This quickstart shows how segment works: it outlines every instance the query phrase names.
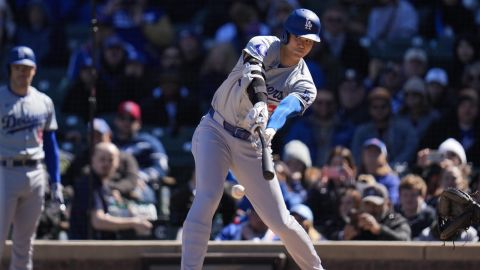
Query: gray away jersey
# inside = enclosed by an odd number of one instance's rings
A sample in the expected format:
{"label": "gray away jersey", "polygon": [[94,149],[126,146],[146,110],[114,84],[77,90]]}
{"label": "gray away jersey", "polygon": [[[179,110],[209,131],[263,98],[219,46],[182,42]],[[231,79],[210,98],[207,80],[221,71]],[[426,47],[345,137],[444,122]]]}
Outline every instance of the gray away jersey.
{"label": "gray away jersey", "polygon": [[[307,66],[302,58],[297,65],[290,67],[279,67],[280,61],[280,52],[281,42],[276,36],[256,36],[249,41],[244,51],[264,63],[266,75],[266,83],[268,98],[268,107],[270,114],[274,111],[282,99],[289,95],[293,95],[299,99],[302,104],[303,112],[311,105],[316,96],[316,88]],[[216,91],[212,103],[213,108],[228,122],[237,126],[242,126],[242,122],[249,110],[253,106],[246,92],[247,85],[241,85],[241,81],[244,67],[242,56],[240,58],[228,77]]]}
{"label": "gray away jersey", "polygon": [[48,96],[40,92],[33,87],[29,87],[28,95],[22,97],[11,92],[7,86],[2,86],[0,89],[0,115],[1,119],[0,154],[1,158],[17,158],[24,157],[34,159],[39,159],[44,158],[43,143],[43,131],[57,130],[57,125],[53,102]]}

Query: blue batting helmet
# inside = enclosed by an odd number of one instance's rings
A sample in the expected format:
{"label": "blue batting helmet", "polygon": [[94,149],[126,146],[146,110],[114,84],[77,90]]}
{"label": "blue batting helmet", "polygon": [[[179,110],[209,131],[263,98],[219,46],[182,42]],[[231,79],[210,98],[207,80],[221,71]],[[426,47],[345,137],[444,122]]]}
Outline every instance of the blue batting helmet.
{"label": "blue batting helmet", "polygon": [[12,64],[16,64],[25,65],[33,67],[36,67],[36,62],[35,55],[32,49],[28,47],[24,46],[17,46],[13,48],[12,48],[9,54],[8,60],[7,64],[10,66]]}
{"label": "blue batting helmet", "polygon": [[291,34],[312,40],[320,43],[320,33],[321,25],[319,17],[312,11],[307,9],[296,9],[288,16],[284,24],[285,33],[282,37],[282,41],[287,44],[288,40],[288,35]]}

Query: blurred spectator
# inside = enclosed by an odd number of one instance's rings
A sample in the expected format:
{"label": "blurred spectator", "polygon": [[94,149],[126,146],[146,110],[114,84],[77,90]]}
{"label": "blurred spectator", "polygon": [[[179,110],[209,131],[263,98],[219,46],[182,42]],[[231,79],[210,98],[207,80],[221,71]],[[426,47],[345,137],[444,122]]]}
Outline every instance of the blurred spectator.
{"label": "blurred spectator", "polygon": [[452,138],[448,138],[439,145],[438,149],[432,149],[426,148],[417,152],[417,161],[416,166],[412,166],[412,171],[423,176],[427,183],[427,191],[426,200],[429,201],[433,198],[438,196],[442,191],[440,185],[440,181],[443,169],[444,168],[450,165],[466,167],[467,163],[466,155],[462,145],[456,140]]}
{"label": "blurred spectator", "polygon": [[[391,95],[387,89],[378,87],[372,90],[368,96],[370,117],[373,119],[371,121],[359,126],[356,130],[354,135],[351,148],[357,162],[360,163],[361,152],[363,144],[367,139],[374,138],[378,138],[385,143],[389,154],[389,163],[395,166],[402,163],[413,161],[414,156],[417,148],[418,140],[414,128],[407,122],[392,116],[391,107]],[[392,198],[394,202],[397,198]]]}
{"label": "blurred spectator", "polygon": [[154,88],[141,102],[144,117],[143,119],[145,124],[158,126],[166,128],[170,132],[174,134],[180,129],[184,127],[191,127],[198,123],[201,116],[199,104],[191,94],[189,90],[182,83],[181,73],[175,72],[164,72],[159,75],[159,80],[158,87]]}
{"label": "blurred spectator", "polygon": [[310,109],[311,113],[307,117],[294,119],[292,124],[289,130],[285,136],[285,143],[294,140],[299,140],[307,145],[314,165],[319,167],[324,165],[328,155],[333,147],[337,145],[349,146],[353,135],[354,129],[353,125],[346,125],[349,123],[342,123],[336,116],[336,104],[334,95],[331,91],[323,89],[318,91],[316,98]]}
{"label": "blurred spectator", "polygon": [[145,57],[143,54],[131,46],[127,46],[127,59],[125,65],[124,72],[120,78],[120,86],[115,96],[115,101],[111,101],[118,104],[121,102],[128,100],[132,100],[138,103],[149,96],[149,91],[155,86],[152,70],[148,68]]}
{"label": "blurred spectator", "polygon": [[199,76],[199,94],[202,100],[203,106],[207,105],[207,110],[210,104],[205,104],[211,101],[214,93],[234,67],[237,61],[239,56],[231,44],[227,43],[218,44],[211,48],[205,60],[202,65]]}
{"label": "blurred spectator", "polygon": [[476,91],[472,89],[464,89],[459,94],[455,113],[449,115],[446,119],[442,119],[433,124],[427,132],[420,145],[420,149],[429,148],[433,149],[448,138],[453,138],[460,142],[465,150],[468,160],[473,163],[474,166],[479,166],[480,162],[480,143],[479,139],[480,129],[478,110],[478,95]]}
{"label": "blurred spectator", "polygon": [[337,111],[339,119],[339,122],[345,125],[351,125],[355,128],[359,125],[366,122],[371,118],[369,118],[366,89],[362,82],[361,76],[354,69],[347,69],[344,74],[344,77],[338,88],[338,98],[339,102]]}
{"label": "blurred spectator", "polygon": [[230,21],[224,24],[218,28],[215,34],[215,44],[226,43],[231,43],[235,49],[235,51],[241,50],[248,41],[253,37],[259,35],[269,35],[270,31],[269,26],[259,21],[257,10],[245,1],[238,0],[233,2],[229,9]]}
{"label": "blurred spectator", "polygon": [[[461,190],[465,192],[469,192],[468,187],[468,181],[466,177],[459,166],[451,165],[445,167],[441,175],[440,186],[440,192],[447,188],[456,188]],[[477,230],[470,226],[459,234],[445,241],[454,241],[477,242],[479,239]],[[416,240],[423,241],[439,241],[439,234],[438,223],[434,222],[430,227],[424,229],[421,233]],[[437,203],[438,197],[433,197],[428,203],[435,208]]]}
{"label": "blurred spectator", "polygon": [[[114,31],[112,27],[111,21],[109,18],[105,18],[105,16],[100,16],[97,20],[97,31],[94,40],[91,36],[82,44],[78,45],[78,48],[73,48],[73,51],[70,56],[67,72],[67,78],[69,82],[76,80],[85,57],[89,57],[96,60],[100,59],[101,51],[95,48],[102,48],[105,41],[110,36],[114,35]],[[100,65],[100,61],[96,61],[95,66],[96,64],[97,69]]]}
{"label": "blurred spectator", "polygon": [[415,76],[422,77],[424,76],[427,70],[428,66],[428,58],[426,52],[421,48],[412,47],[407,50],[404,55],[403,62],[403,72],[407,79]]}
{"label": "blurred spectator", "polygon": [[474,89],[477,93],[477,96],[480,92],[480,61],[478,61],[470,65],[466,66],[464,72],[462,76],[462,83],[465,88],[470,88]]}
{"label": "blurred spectator", "polygon": [[474,63],[475,61],[479,60],[480,55],[479,51],[480,45],[478,41],[476,36],[472,34],[467,34],[456,37],[455,41],[453,45],[453,60],[450,66],[448,71],[451,79],[451,85],[456,88],[461,87],[462,83],[462,76],[467,66]]}
{"label": "blurred spectator", "polygon": [[447,161],[440,165],[442,168],[439,181],[438,189],[436,193],[427,200],[427,203],[431,206],[436,209],[438,201],[439,196],[445,189],[450,188],[455,188],[463,191],[469,193],[469,171],[465,170],[465,166],[460,166],[454,165],[450,162]]}
{"label": "blurred spectator", "polygon": [[55,66],[62,67],[67,63],[68,57],[68,51],[65,33],[63,28],[63,24],[58,24],[52,23],[48,8],[44,2],[39,0],[33,0],[28,3],[26,9],[27,17],[24,25],[19,25],[15,35],[15,43],[25,45],[30,47],[36,52],[37,58],[41,66]]}
{"label": "blurred spectator", "polygon": [[268,26],[271,30],[271,35],[279,37],[281,36],[284,30],[284,26],[283,25],[286,19],[291,12],[295,9],[300,8],[298,1],[294,0],[277,0],[273,1],[257,1],[257,7],[262,4],[266,10],[266,21]]}
{"label": "blurred spectator", "polygon": [[292,140],[284,146],[283,152],[282,159],[287,165],[290,170],[291,176],[291,180],[299,184],[304,188],[307,188],[307,183],[305,183],[305,173],[308,168],[312,167],[312,162],[310,153],[308,147],[302,142],[298,140]]}
{"label": "blurred spectator", "polygon": [[160,68],[160,72],[170,72],[177,71],[177,72],[182,70],[184,66],[183,58],[180,50],[178,46],[174,45],[173,45],[166,47],[162,52],[160,56],[160,62],[159,60]]}
{"label": "blurred spectator", "polygon": [[328,157],[327,162],[322,169],[322,179],[323,183],[328,184],[328,182],[336,186],[351,186],[355,185],[355,181],[357,170],[354,159],[351,152],[348,148],[341,146],[337,146],[331,150]]}
{"label": "blurred spectator", "polygon": [[[193,172],[189,181],[178,186],[172,193],[170,201],[170,215],[169,224],[179,229],[179,233],[177,235],[177,240],[179,235],[181,235],[181,228],[195,197],[195,173]],[[232,187],[226,181],[224,187],[224,192],[220,201],[219,206],[214,216],[214,221],[216,222],[220,221],[221,225],[217,223],[215,227],[219,225],[223,227],[233,222],[236,214],[236,210],[235,199],[229,194],[228,189]],[[216,231],[212,228],[212,234],[215,235]]]}
{"label": "blurred spectator", "polygon": [[385,64],[375,63],[375,59],[371,61],[371,69],[376,68],[375,65],[380,65],[380,72],[378,72],[378,76],[376,81],[372,81],[373,86],[377,85],[386,89],[390,92],[391,97],[391,106],[393,114],[397,114],[401,107],[403,103],[403,95],[402,91],[401,91],[406,80],[405,75],[402,71],[401,65],[395,62],[390,61]]}
{"label": "blurred spectator", "polygon": [[384,186],[379,183],[363,188],[361,205],[360,210],[357,214],[351,215],[350,223],[347,223],[342,233],[344,240],[388,240],[407,241],[411,239],[411,229],[406,219],[401,215],[393,210],[390,204],[388,193]]}
{"label": "blurred spectator", "polygon": [[465,151],[463,147],[459,142],[452,138],[448,138],[438,146],[438,151],[442,156],[444,158],[450,161],[453,165],[458,166],[462,166],[467,165],[467,160]]}
{"label": "blurred spectator", "polygon": [[[70,82],[66,89],[66,91],[62,105],[61,112],[67,115],[70,114],[74,115],[82,119],[85,123],[89,121],[90,107],[89,98],[91,94],[92,88],[99,89],[106,89],[106,85],[101,80],[95,80],[94,73],[93,60],[90,56],[86,55],[78,58],[76,63],[79,71],[79,76]],[[110,101],[106,91],[96,91],[96,99],[97,101],[96,112],[100,114],[108,111],[108,106],[106,106]]]}
{"label": "blurred spectator", "polygon": [[356,168],[353,157],[348,148],[337,146],[330,153],[326,165],[322,169],[321,179],[308,189],[307,198],[305,202],[312,210],[314,213],[314,224],[321,232],[325,231],[328,224],[332,223],[338,215],[338,206],[340,202],[340,194],[347,188],[355,185]]}
{"label": "blurred spectator", "polygon": [[452,138],[448,138],[440,144],[437,150],[433,149],[426,148],[419,151],[417,155],[417,164],[423,167],[429,166],[433,163],[440,163],[447,159],[451,163],[456,166],[465,165],[467,164],[467,157],[464,150],[462,145],[456,140]]}
{"label": "blurred spectator", "polygon": [[[8,1],[4,0],[0,0],[0,25],[2,25],[0,32],[0,48],[2,52],[5,52],[7,47],[10,45],[14,36],[16,28],[16,24],[14,20],[12,11],[10,8]],[[0,63],[4,63],[2,54],[0,54]],[[1,74],[5,73],[6,71],[4,68],[0,73]]]}
{"label": "blurred spectator", "polygon": [[[109,183],[109,187],[119,191],[124,198],[135,198],[134,190],[137,188],[138,180],[138,165],[133,156],[122,151],[119,151],[119,162],[114,173],[112,173]],[[65,186],[74,186],[76,180],[79,180],[78,176],[85,172],[88,168],[90,157],[88,142],[75,157],[70,165],[62,176],[62,184]],[[103,142],[107,143],[111,143],[112,137],[112,132],[106,121],[100,118],[95,118],[93,121],[93,145]]]}
{"label": "blurred spectator", "polygon": [[114,120],[115,130],[113,142],[122,150],[133,155],[139,164],[139,180],[146,185],[143,185],[147,193],[151,189],[157,192],[157,198],[151,198],[147,201],[153,203],[150,199],[158,200],[158,208],[159,216],[168,218],[169,214],[170,188],[168,186],[175,180],[168,176],[169,171],[167,154],[161,142],[156,138],[151,135],[140,132],[142,124],[141,110],[139,105],[132,101],[125,101],[120,104]]}
{"label": "blurred spectator", "polygon": [[421,19],[421,23],[422,29],[420,29],[420,34],[429,39],[441,38],[445,37],[450,38],[467,33],[475,33],[475,21],[473,12],[465,7],[462,0],[442,0],[440,1],[435,1],[435,6],[430,8],[429,13],[424,15]]}
{"label": "blurred spectator", "polygon": [[196,96],[201,96],[198,92],[199,84],[199,74],[206,56],[206,52],[203,43],[202,36],[198,32],[191,28],[187,28],[179,31],[178,36],[178,48],[179,48],[184,62],[183,69],[183,80],[186,86],[194,92]]}
{"label": "blurred spectator", "polygon": [[[446,241],[469,242],[478,242],[479,240],[478,231],[474,227],[470,226],[462,231],[457,235],[448,239],[442,241]],[[418,237],[413,240],[420,241],[441,241],[440,236],[437,220],[431,226],[424,229]]]}
{"label": "blurred spectator", "polygon": [[115,112],[119,102],[117,98],[118,90],[121,86],[122,81],[121,80],[125,70],[125,66],[127,59],[126,43],[118,36],[114,35],[106,38],[102,46],[100,58],[100,67],[98,70],[98,78],[99,84],[104,88],[97,89],[97,93],[104,92],[98,95],[104,95],[107,99],[97,101],[98,107],[103,111],[111,113]]}
{"label": "blurred spectator", "polygon": [[339,5],[332,5],[323,14],[322,18],[323,26],[321,47],[325,52],[336,60],[342,68],[352,68],[362,74],[367,74],[368,57],[368,53],[360,44],[357,38],[347,32],[346,26],[348,19],[346,11]]}
{"label": "blurred spectator", "polygon": [[[304,229],[307,233],[313,242],[317,242],[319,241],[326,240],[323,235],[316,230],[313,225],[313,214],[309,207],[303,204],[297,204],[290,209],[290,213],[295,219]],[[276,235],[269,229],[266,234],[263,240],[279,240],[279,237]]]}
{"label": "blurred spectator", "polygon": [[389,194],[390,202],[394,205],[398,203],[399,199],[398,189],[400,180],[397,174],[392,170],[387,161],[387,149],[385,144],[380,140],[376,138],[366,140],[363,144],[362,151],[362,163],[361,173],[369,174],[374,176],[377,182],[387,188]]}
{"label": "blurred spectator", "polygon": [[[174,31],[167,14],[158,6],[149,5],[149,0],[143,0],[131,1],[129,0],[108,0],[103,11],[104,15],[111,18],[115,32],[125,41],[133,45],[136,50],[147,56],[147,62],[152,62],[150,54],[156,54],[156,50],[172,43],[174,36]],[[154,44],[158,48],[152,48],[150,42]]]}
{"label": "blurred spectator", "polygon": [[[348,21],[347,22],[347,31],[358,37],[366,36],[368,23],[370,12],[375,1],[351,0],[341,0],[339,1],[328,1],[331,2],[337,2],[341,4],[347,12]],[[320,3],[317,1],[309,1],[311,2]]]}
{"label": "blurred spectator", "polygon": [[371,10],[368,20],[367,36],[374,41],[383,40],[390,40],[411,38],[418,32],[418,16],[414,7],[407,0],[376,0],[376,5]]}
{"label": "blurred spectator", "polygon": [[[101,142],[95,146],[94,152],[92,156],[91,167],[93,174],[93,193],[89,195],[89,181],[90,173],[82,174],[81,180],[76,182],[75,189],[75,195],[72,207],[70,234],[70,239],[88,239],[88,227],[91,226],[93,230],[93,239],[98,239],[102,240],[111,239],[131,239],[143,235],[150,235],[151,223],[142,217],[134,216],[128,209],[125,201],[117,190],[111,188],[110,183],[112,176],[117,169],[119,162],[119,150],[114,144],[107,142]],[[90,205],[90,199],[93,195],[92,205]]]}
{"label": "blurred spectator", "polygon": [[[293,205],[300,204],[304,202],[306,198],[306,190],[298,179],[293,178],[290,170],[287,164],[280,160],[275,160],[274,165],[275,173],[279,182],[283,197],[286,205],[289,210]],[[305,170],[307,171],[314,167],[312,167]],[[305,179],[307,176],[307,172],[305,174]]]}
{"label": "blurred spectator", "polygon": [[442,119],[444,117],[453,110],[453,106],[452,101],[454,98],[452,92],[449,87],[449,78],[445,70],[440,68],[431,68],[427,73],[425,77],[427,98],[433,110],[437,111]]}
{"label": "blurred spectator", "polygon": [[242,222],[238,223],[232,223],[224,227],[218,235],[214,239],[218,241],[221,240],[252,240],[257,241],[262,240],[265,236],[268,230],[268,228],[255,211],[253,207],[247,210],[246,217]]}
{"label": "blurred spectator", "polygon": [[422,231],[424,229],[432,225],[436,218],[436,213],[434,208],[426,204],[425,200],[426,196],[427,188],[426,184],[422,178],[416,175],[409,174],[404,177],[401,180],[399,188],[400,200],[399,204],[395,206],[395,210],[406,218],[411,228],[411,239],[416,238]]}
{"label": "blurred spectator", "polygon": [[342,237],[343,237],[342,232],[346,224],[356,221],[352,220],[358,212],[360,208],[361,198],[361,194],[356,187],[347,187],[340,195],[340,199],[338,205],[336,206],[338,209],[338,214],[332,219],[326,222],[325,227],[323,230],[324,235],[330,240],[343,240]]}
{"label": "blurred spectator", "polygon": [[411,124],[415,129],[418,138],[421,139],[432,123],[440,118],[440,114],[436,111],[432,110],[428,100],[425,84],[422,78],[416,77],[412,77],[405,83],[403,91],[405,97],[403,107],[399,110],[400,118]]}

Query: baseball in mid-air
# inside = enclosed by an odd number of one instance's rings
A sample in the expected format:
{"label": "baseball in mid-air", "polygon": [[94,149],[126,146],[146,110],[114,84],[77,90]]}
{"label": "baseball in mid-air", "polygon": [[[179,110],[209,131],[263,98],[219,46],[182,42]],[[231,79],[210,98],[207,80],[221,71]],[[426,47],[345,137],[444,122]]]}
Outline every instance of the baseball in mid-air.
{"label": "baseball in mid-air", "polygon": [[231,193],[233,198],[237,199],[241,199],[245,194],[245,189],[242,185],[238,184],[235,184],[237,185],[233,185],[232,188]]}

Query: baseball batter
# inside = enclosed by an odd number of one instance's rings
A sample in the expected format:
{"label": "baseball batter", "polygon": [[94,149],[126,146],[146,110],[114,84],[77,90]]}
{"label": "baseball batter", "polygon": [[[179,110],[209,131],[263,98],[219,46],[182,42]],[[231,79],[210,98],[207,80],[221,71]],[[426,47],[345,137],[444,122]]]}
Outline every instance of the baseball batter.
{"label": "baseball batter", "polygon": [[37,225],[43,206],[44,193],[47,176],[44,164],[44,159],[52,182],[51,188],[54,200],[63,204],[63,199],[60,181],[58,153],[58,148],[54,131],[57,129],[57,125],[53,103],[51,99],[30,85],[36,71],[35,53],[29,48],[22,45],[11,49],[8,59],[8,66],[9,84],[4,86],[0,87],[0,116],[1,122],[0,135],[0,257],[10,228],[13,223],[12,243],[13,242],[10,270],[17,270],[32,269],[32,244],[35,234]]}
{"label": "baseball batter", "polygon": [[265,140],[270,143],[277,130],[283,126],[287,117],[303,113],[312,103],[316,95],[316,89],[308,69],[303,59],[311,50],[315,42],[319,42],[320,21],[316,14],[307,9],[297,9],[291,13],[284,24],[285,32],[281,40],[273,36],[258,36],[251,39],[243,51],[239,60],[228,77],[216,91],[208,114],[203,117],[192,138],[192,152],[194,156],[196,168],[196,195],[183,227],[181,270],[198,270],[202,267],[211,230],[212,218],[223,193],[223,182],[230,167],[240,183],[244,186],[246,195],[263,221],[279,236],[297,264],[303,269],[323,269],[321,262],[306,232],[289,213],[283,199],[277,178],[267,182],[263,178],[260,158],[261,148],[257,142],[258,138],[253,131],[258,127],[265,128]]}

